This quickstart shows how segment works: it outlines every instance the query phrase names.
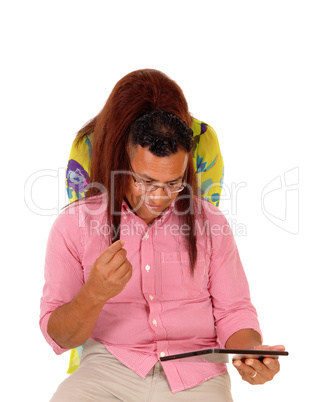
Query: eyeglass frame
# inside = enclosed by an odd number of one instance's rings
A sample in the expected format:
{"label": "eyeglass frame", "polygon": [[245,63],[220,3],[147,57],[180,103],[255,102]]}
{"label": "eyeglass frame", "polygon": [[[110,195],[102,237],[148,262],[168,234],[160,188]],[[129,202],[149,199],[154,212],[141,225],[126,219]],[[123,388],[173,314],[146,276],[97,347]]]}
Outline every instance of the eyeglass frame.
{"label": "eyeglass frame", "polygon": [[[147,192],[153,192],[155,191],[159,188],[163,188],[164,192],[168,194],[173,194],[178,193],[184,190],[186,183],[187,175],[187,171],[186,169],[185,175],[185,179],[182,179],[181,185],[180,189],[179,189],[175,191],[169,191],[167,188],[167,184],[162,185],[164,186],[159,186],[152,184],[148,186],[149,185],[147,183],[146,186],[143,182],[138,180],[139,179],[140,179],[134,171],[131,165],[130,160],[129,162],[129,167],[133,181],[135,186],[142,191]],[[138,187],[138,183],[148,187],[148,189],[146,189]]]}

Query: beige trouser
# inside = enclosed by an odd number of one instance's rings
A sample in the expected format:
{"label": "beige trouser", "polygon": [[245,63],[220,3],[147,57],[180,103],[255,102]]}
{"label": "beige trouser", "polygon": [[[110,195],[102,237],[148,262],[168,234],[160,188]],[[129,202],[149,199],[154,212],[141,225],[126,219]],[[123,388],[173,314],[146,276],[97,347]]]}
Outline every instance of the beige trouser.
{"label": "beige trouser", "polygon": [[135,402],[164,402],[168,401],[199,402],[209,402],[213,401],[220,402],[232,402],[230,377],[227,373],[219,376],[214,377],[192,388],[172,394],[165,375],[161,365],[159,362],[155,365],[144,379],[140,377],[134,372],[125,366],[106,350],[105,346],[100,343],[90,339],[86,344],[82,354],[80,367],[64,381],[60,385],[50,402],[79,402],[88,401],[95,402],[112,401]]}

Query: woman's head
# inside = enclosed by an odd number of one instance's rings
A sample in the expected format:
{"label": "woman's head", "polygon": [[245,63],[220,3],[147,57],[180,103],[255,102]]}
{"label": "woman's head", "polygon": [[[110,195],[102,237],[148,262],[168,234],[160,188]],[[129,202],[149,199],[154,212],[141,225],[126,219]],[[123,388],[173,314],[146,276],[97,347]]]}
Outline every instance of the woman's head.
{"label": "woman's head", "polygon": [[176,82],[160,71],[152,69],[144,69],[131,72],[118,81],[111,93],[107,102],[100,115],[104,118],[111,106],[113,109],[113,117],[120,121],[120,118],[128,126],[138,117],[143,114],[157,109],[161,109],[174,114],[190,126],[191,122],[191,117],[188,110],[187,102],[181,89]]}

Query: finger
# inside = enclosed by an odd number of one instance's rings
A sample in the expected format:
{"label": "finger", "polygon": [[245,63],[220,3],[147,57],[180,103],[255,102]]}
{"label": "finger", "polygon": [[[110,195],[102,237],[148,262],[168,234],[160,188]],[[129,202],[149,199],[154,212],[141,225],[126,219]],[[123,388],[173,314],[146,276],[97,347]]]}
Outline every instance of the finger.
{"label": "finger", "polygon": [[263,370],[260,369],[261,372],[256,371],[254,367],[249,366],[244,363],[242,363],[240,370],[238,370],[243,380],[253,385],[257,385],[266,383],[268,381],[273,378],[271,378],[266,376],[264,376],[264,370],[262,369]]}
{"label": "finger", "polygon": [[246,380],[250,378],[255,375],[255,370],[251,367],[247,365],[241,361],[239,360],[237,360],[233,362],[234,365],[238,371],[242,378]]}
{"label": "finger", "polygon": [[[268,358],[270,357],[263,359],[263,362],[268,368],[269,369],[273,371],[278,372],[280,368],[280,364],[278,358]],[[285,351],[285,346],[283,345],[267,346],[269,345],[260,345],[256,347],[255,346],[254,350],[259,350],[278,351]]]}
{"label": "finger", "polygon": [[125,243],[125,241],[120,239],[112,244],[101,254],[99,258],[101,261],[102,262],[106,263],[110,262],[117,252],[121,250],[123,247]]}
{"label": "finger", "polygon": [[[260,384],[265,382],[267,381],[262,378],[264,377],[259,376],[258,373],[247,366],[244,365],[244,363],[240,362],[241,365],[237,367],[236,368],[240,375],[242,379],[243,380],[253,385],[258,384]],[[235,362],[234,365],[236,365]]]}
{"label": "finger", "polygon": [[276,346],[272,346],[271,345],[270,350],[277,351],[285,351],[285,346],[283,345],[274,345]]}
{"label": "finger", "polygon": [[277,345],[273,346],[265,345],[260,345],[255,347],[254,346],[254,350],[261,350],[278,351],[285,351],[285,346],[283,345]]}
{"label": "finger", "polygon": [[264,365],[270,370],[276,372],[278,372],[280,368],[280,364],[278,358],[275,359],[271,358],[265,358],[263,361]]}
{"label": "finger", "polygon": [[245,362],[246,365],[250,367],[260,376],[267,380],[271,380],[273,377],[273,373],[268,369],[266,365],[265,365],[260,361],[256,359],[247,359]]}
{"label": "finger", "polygon": [[119,269],[121,265],[125,263],[126,260],[127,262],[127,253],[125,249],[121,248],[118,252],[116,252],[112,259],[110,261],[106,262],[103,263],[106,264],[110,264],[108,265],[112,268],[110,269]]}
{"label": "finger", "polygon": [[278,359],[275,359],[269,358],[272,369],[265,364],[265,363],[260,361],[256,359],[246,359],[245,364],[253,368],[259,375],[260,376],[267,381],[268,381],[272,380],[274,376],[278,373],[279,369],[279,366]]}
{"label": "finger", "polygon": [[128,261],[122,265],[115,274],[116,274],[115,279],[114,279],[116,284],[119,286],[120,286],[121,291],[124,289],[131,278],[132,276],[132,266]]}
{"label": "finger", "polygon": [[121,280],[129,276],[129,279],[126,280],[128,281],[132,275],[132,266],[128,260],[127,260],[119,267],[118,271],[118,274]]}

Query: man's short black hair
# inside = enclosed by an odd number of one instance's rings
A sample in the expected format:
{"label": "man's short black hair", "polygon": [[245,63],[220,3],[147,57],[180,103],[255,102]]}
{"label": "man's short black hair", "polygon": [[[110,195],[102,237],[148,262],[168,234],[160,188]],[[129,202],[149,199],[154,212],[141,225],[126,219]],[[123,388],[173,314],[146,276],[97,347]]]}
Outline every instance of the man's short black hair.
{"label": "man's short black hair", "polygon": [[149,147],[149,151],[156,156],[162,157],[171,155],[178,152],[179,148],[182,148],[188,152],[190,152],[193,146],[193,132],[191,128],[187,126],[185,122],[175,115],[162,109],[158,109],[145,114],[137,118],[131,125],[129,133],[129,144],[136,146],[139,145],[142,147]]}

